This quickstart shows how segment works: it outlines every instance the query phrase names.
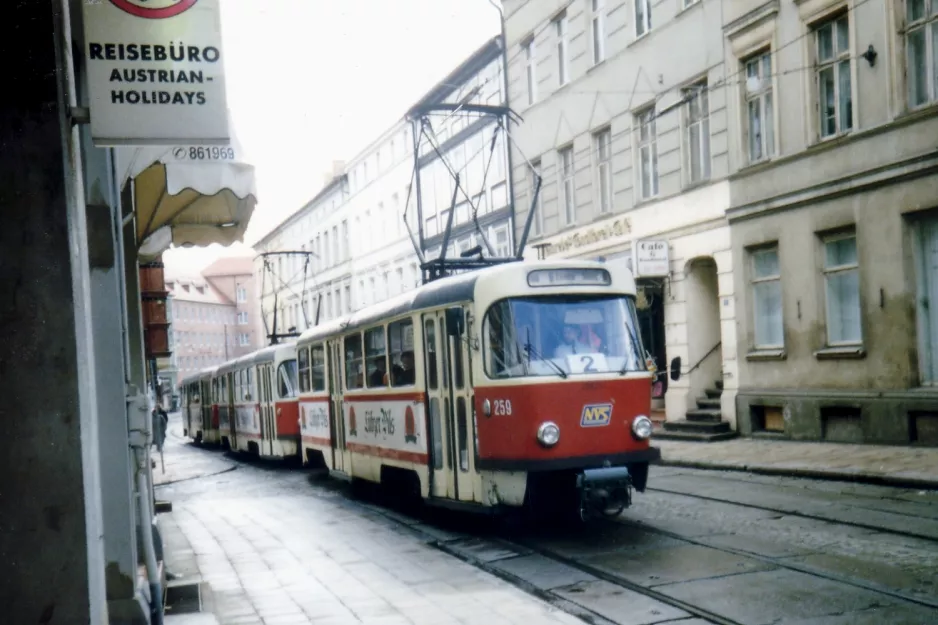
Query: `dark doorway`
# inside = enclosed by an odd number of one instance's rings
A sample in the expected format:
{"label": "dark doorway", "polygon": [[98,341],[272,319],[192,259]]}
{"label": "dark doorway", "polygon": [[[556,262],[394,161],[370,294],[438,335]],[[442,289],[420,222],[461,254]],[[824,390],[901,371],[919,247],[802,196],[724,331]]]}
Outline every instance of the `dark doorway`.
{"label": "dark doorway", "polygon": [[[665,344],[664,290],[662,281],[652,280],[640,280],[636,282],[638,287],[637,308],[637,314],[640,327],[642,342],[645,349],[654,359],[655,364],[659,372],[665,372],[667,368],[667,357]],[[668,375],[659,375],[653,385],[652,399],[663,399],[667,389]]]}

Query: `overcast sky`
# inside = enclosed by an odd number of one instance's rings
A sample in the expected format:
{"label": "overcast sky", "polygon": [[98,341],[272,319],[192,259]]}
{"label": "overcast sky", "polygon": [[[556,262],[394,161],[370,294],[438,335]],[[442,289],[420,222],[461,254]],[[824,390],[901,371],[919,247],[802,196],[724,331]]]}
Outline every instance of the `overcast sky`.
{"label": "overcast sky", "polygon": [[[402,116],[406,109],[500,29],[499,13],[487,0],[222,0],[222,26],[228,98],[233,124],[248,159],[256,166],[259,201],[244,240],[248,247],[313,196],[322,186],[323,176],[334,160],[348,160]],[[167,251],[163,256],[168,270],[197,271],[219,256],[253,251],[241,245],[225,249],[213,244],[210,248]]]}

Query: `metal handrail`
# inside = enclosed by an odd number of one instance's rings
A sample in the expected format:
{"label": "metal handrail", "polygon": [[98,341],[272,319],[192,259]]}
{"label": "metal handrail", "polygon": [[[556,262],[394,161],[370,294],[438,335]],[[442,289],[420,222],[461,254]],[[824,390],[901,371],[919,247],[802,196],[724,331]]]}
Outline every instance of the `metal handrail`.
{"label": "metal handrail", "polygon": [[701,365],[704,360],[708,357],[721,345],[722,341],[718,341],[696,364],[687,371],[685,375],[689,375],[693,371]]}

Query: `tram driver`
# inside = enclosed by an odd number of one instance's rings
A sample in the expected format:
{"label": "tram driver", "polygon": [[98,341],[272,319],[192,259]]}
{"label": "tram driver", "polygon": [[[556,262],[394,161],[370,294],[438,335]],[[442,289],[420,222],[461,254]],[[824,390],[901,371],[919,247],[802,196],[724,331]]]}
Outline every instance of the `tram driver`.
{"label": "tram driver", "polygon": [[580,340],[580,331],[578,327],[572,324],[564,324],[563,328],[561,341],[554,351],[554,358],[561,358],[575,354],[585,354],[594,353],[594,349]]}

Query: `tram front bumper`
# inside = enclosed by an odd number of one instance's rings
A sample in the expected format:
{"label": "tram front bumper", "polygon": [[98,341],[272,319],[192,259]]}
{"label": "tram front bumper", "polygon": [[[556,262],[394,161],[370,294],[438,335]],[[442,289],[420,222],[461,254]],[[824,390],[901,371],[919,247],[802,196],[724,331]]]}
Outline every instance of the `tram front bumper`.
{"label": "tram front bumper", "polygon": [[627,467],[620,466],[591,469],[585,469],[577,474],[577,489],[579,494],[581,515],[585,518],[590,516],[609,515],[616,515],[631,504],[632,477]]}

